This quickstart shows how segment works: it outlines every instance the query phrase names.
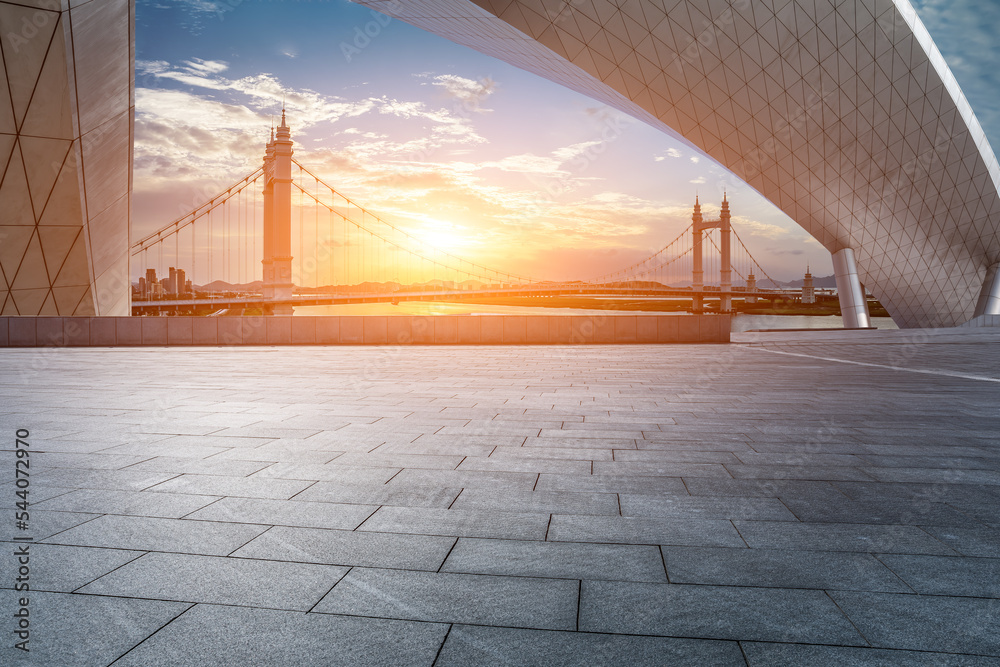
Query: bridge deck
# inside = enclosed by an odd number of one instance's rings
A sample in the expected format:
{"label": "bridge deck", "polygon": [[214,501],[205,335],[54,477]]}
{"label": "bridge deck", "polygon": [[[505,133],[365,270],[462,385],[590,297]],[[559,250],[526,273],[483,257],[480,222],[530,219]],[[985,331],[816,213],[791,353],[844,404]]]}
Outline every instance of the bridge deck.
{"label": "bridge deck", "polygon": [[[164,309],[194,306],[209,306],[225,308],[283,305],[299,306],[369,303],[387,303],[401,301],[460,301],[470,299],[505,297],[542,297],[575,295],[598,296],[634,296],[638,298],[690,298],[694,296],[717,298],[722,294],[718,289],[694,291],[690,289],[642,290],[627,288],[585,287],[549,287],[495,290],[434,291],[343,294],[301,294],[288,298],[275,298],[265,299],[260,296],[230,297],[219,297],[203,299],[165,299],[149,301],[132,301],[133,309]],[[753,293],[735,291],[730,293],[733,297],[742,298],[749,296],[765,299],[776,296],[801,296],[801,290],[760,290]]]}
{"label": "bridge deck", "polygon": [[[743,345],[638,347],[257,348],[5,350],[0,358],[0,417],[10,443],[17,427],[31,430],[31,525],[31,620],[32,664],[143,665],[347,664],[472,665],[525,661],[537,664],[995,664],[1000,654],[1000,522],[1000,447],[996,429],[1000,332],[977,329],[963,333],[740,334]],[[9,636],[1,663],[15,665]],[[5,489],[13,496],[12,457]]]}

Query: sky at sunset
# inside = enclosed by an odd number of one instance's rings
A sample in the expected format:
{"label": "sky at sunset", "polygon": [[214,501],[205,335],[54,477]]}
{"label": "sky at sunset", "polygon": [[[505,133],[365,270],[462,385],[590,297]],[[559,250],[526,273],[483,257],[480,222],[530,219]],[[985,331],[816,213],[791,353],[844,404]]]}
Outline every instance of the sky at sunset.
{"label": "sky at sunset", "polygon": [[[399,21],[380,16],[384,27],[364,48],[346,57],[340,44],[353,42],[356,28],[374,20],[372,10],[341,0],[287,2],[248,0],[137,0],[133,239],[155,230],[258,167],[273,117],[285,101],[297,158],[349,197],[446,250],[490,266],[549,280],[584,279],[617,269],[650,255],[687,226],[696,192],[711,213],[727,189],[737,230],[771,275],[783,281],[801,277],[808,262],[818,276],[832,273],[830,255],[784,214],[713,161],[655,129],[577,93]],[[1000,22],[1000,2],[918,0],[913,3],[954,72],[994,145],[1000,142],[1000,115],[996,104],[1000,67],[993,31]]]}

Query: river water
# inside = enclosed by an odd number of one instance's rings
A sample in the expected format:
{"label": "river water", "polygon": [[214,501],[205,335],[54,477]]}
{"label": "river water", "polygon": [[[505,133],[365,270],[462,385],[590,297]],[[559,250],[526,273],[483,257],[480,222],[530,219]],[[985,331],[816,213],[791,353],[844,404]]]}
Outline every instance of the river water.
{"label": "river water", "polygon": [[[621,314],[630,315],[643,314],[647,311],[534,307],[487,305],[441,302],[402,302],[398,305],[379,303],[296,307],[293,314],[297,316],[345,315],[461,315],[466,314],[493,315],[497,314],[516,315],[580,315]],[[843,326],[840,316],[760,315],[738,315],[732,319],[732,332],[768,329],[806,329],[839,328]],[[883,329],[897,329],[891,318],[872,318],[873,326]],[[684,316],[683,312],[675,316]]]}

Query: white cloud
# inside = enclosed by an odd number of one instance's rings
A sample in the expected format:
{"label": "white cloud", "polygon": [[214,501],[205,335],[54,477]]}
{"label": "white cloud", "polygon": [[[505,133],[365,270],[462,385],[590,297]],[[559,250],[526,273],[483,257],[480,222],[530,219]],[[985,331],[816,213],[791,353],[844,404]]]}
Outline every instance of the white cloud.
{"label": "white cloud", "polygon": [[700,162],[700,158],[697,156],[691,156],[690,159],[691,162],[695,164],[697,164]]}
{"label": "white cloud", "polygon": [[703,184],[707,182],[706,178],[703,176],[689,181],[690,183],[695,184]]}
{"label": "white cloud", "polygon": [[798,234],[793,234],[790,230],[775,224],[766,223],[738,216],[733,216],[733,226],[737,228],[743,236],[754,236],[772,239],[787,238],[791,236],[801,236]]}
{"label": "white cloud", "polygon": [[678,149],[674,148],[670,148],[666,151],[666,155],[672,158],[678,158],[683,157],[681,153]]}
{"label": "white cloud", "polygon": [[206,74],[218,74],[228,69],[228,63],[221,61],[208,61],[198,58],[194,58],[189,61],[185,61],[185,64],[188,69],[200,72]]}
{"label": "white cloud", "polygon": [[477,81],[450,74],[434,76],[432,84],[441,89],[450,97],[462,103],[464,109],[477,112],[485,112],[490,110],[481,108],[481,104],[494,93],[498,84],[490,77]]}

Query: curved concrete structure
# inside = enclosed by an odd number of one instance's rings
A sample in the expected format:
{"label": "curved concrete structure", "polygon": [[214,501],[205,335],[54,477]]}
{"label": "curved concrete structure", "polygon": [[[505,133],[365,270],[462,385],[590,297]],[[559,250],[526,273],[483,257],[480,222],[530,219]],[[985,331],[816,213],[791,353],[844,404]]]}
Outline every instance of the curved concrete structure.
{"label": "curved concrete structure", "polygon": [[762,193],[833,253],[852,249],[861,281],[885,305],[899,326],[953,326],[971,319],[985,289],[988,269],[1000,262],[1000,168],[984,134],[955,79],[908,0],[713,1],[692,0],[354,0],[584,93],[691,143]]}
{"label": "curved concrete structure", "polygon": [[0,206],[0,316],[75,316],[131,314],[128,266],[133,112],[134,0],[0,0]]}

